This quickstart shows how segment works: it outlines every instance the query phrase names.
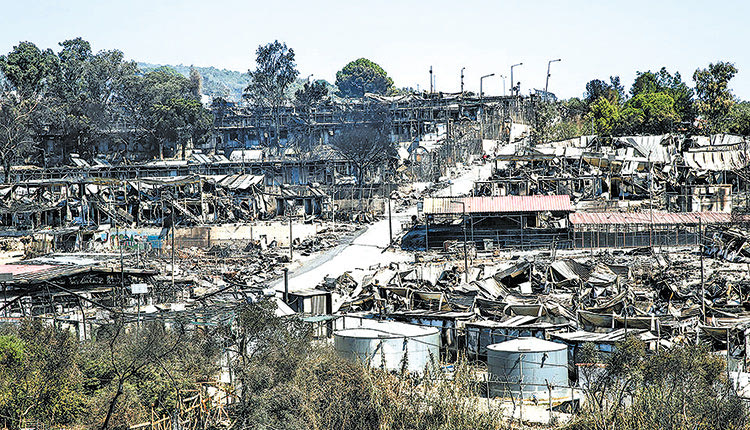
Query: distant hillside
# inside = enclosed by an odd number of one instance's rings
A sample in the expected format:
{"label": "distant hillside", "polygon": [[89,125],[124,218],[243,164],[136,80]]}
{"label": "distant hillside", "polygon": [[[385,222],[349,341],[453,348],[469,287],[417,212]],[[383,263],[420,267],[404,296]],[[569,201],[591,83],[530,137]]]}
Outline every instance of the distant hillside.
{"label": "distant hillside", "polygon": [[[232,70],[222,69],[218,69],[214,67],[195,67],[201,75],[203,83],[203,93],[212,97],[222,97],[232,101],[240,101],[242,93],[249,83],[249,77],[247,73]],[[145,72],[150,71],[162,66],[167,66],[173,68],[179,73],[187,77],[189,76],[190,66],[182,65],[164,65],[138,62],[138,67]]]}
{"label": "distant hillside", "polygon": [[[231,101],[240,101],[244,90],[249,84],[249,76],[247,72],[242,72],[224,69],[218,69],[214,67],[194,67],[201,75],[203,83],[203,94],[213,97],[221,97]],[[190,66],[182,65],[167,65],[139,62],[138,67],[145,72],[151,71],[159,67],[166,66],[172,68],[184,76],[189,77]],[[305,79],[299,79],[292,85],[287,92],[289,97],[293,97],[294,92],[305,84]],[[330,94],[336,91],[336,87],[326,82]]]}

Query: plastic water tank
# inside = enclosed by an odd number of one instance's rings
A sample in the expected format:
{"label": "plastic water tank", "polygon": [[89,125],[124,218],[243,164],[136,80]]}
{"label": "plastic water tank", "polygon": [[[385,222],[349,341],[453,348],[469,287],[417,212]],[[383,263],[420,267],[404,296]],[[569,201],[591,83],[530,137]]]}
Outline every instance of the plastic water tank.
{"label": "plastic water tank", "polygon": [[358,327],[334,331],[334,346],[336,351],[340,356],[356,361],[367,363],[374,368],[384,368],[388,370],[399,371],[405,365],[409,372],[421,373],[430,362],[439,363],[440,332],[437,328],[419,326],[405,323],[389,321],[362,320]]}
{"label": "plastic water tank", "polygon": [[518,396],[523,388],[523,397],[548,397],[547,382],[559,390],[561,386],[568,386],[568,357],[566,345],[552,342],[532,337],[523,337],[487,346],[487,363],[491,382],[490,391],[493,396]]}

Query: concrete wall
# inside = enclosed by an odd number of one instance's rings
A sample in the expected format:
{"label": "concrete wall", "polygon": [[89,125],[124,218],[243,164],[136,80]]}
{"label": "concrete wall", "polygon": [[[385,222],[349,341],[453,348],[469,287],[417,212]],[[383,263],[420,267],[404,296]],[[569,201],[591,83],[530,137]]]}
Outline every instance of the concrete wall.
{"label": "concrete wall", "polygon": [[[234,224],[201,226],[177,228],[175,232],[175,241],[176,248],[209,248],[218,244],[225,244],[231,242],[248,242],[252,240],[264,240],[268,243],[276,240],[279,246],[288,246],[289,238],[289,222],[274,221],[272,222],[259,222],[252,224]],[[164,236],[160,236],[161,229],[157,228],[120,229],[118,238],[114,229],[97,233],[101,238],[94,250],[119,249],[117,243],[121,243],[126,251],[148,250],[171,247],[171,231],[167,231]],[[314,235],[326,226],[318,223],[310,224],[294,223],[292,228],[293,238],[301,241]]]}
{"label": "concrete wall", "polygon": [[[253,224],[234,224],[211,226],[202,226],[187,228],[177,228],[175,238],[183,246],[210,247],[219,244],[237,241],[263,240],[269,243],[275,240],[279,246],[288,246],[289,238],[289,226],[288,222],[273,221],[275,222],[261,222]],[[308,224],[294,223],[292,229],[292,237],[301,241],[314,235],[325,226],[318,224]]]}

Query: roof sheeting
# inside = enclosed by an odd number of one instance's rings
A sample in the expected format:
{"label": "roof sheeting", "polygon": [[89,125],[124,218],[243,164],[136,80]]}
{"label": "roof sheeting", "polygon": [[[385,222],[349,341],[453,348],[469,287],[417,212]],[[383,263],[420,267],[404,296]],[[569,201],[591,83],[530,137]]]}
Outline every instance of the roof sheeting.
{"label": "roof sheeting", "polygon": [[462,214],[465,208],[465,213],[506,213],[529,212],[571,212],[570,196],[566,195],[536,195],[532,196],[506,196],[496,197],[428,198],[424,198],[424,214]]}
{"label": "roof sheeting", "polygon": [[652,135],[650,136],[636,136],[620,137],[616,139],[622,143],[631,146],[637,150],[642,156],[647,158],[651,163],[670,163],[672,159],[669,148],[663,145],[664,139],[670,137],[669,135]]}
{"label": "roof sheeting", "polygon": [[254,186],[258,186],[262,184],[264,180],[264,175],[236,174],[235,175],[219,176],[215,178],[217,186],[226,188],[232,190],[246,190]]}
{"label": "roof sheeting", "polygon": [[683,157],[687,165],[693,169],[715,171],[727,171],[737,169],[741,169],[749,165],[748,160],[747,145],[744,143],[736,144],[708,146],[690,148],[683,153]]}
{"label": "roof sheeting", "polygon": [[10,264],[0,266],[0,273],[8,274],[12,274],[14,283],[38,283],[47,281],[61,277],[70,276],[91,270],[89,265],[62,265],[40,264]]}
{"label": "roof sheeting", "polygon": [[587,212],[578,212],[569,214],[569,220],[573,226],[582,225],[647,225],[651,224],[666,225],[691,225],[698,224],[699,218],[703,224],[719,224],[731,222],[731,214],[722,212],[699,212],[671,213],[658,211],[654,211],[652,214],[648,212],[632,213],[618,212],[601,212],[597,213]]}
{"label": "roof sheeting", "polygon": [[550,333],[551,339],[558,339],[567,343],[589,342],[600,343],[614,343],[622,341],[629,335],[633,335],[638,337],[644,341],[650,341],[658,339],[655,335],[647,330],[639,329],[628,329],[622,328],[606,333],[601,333],[585,331],[565,332]]}

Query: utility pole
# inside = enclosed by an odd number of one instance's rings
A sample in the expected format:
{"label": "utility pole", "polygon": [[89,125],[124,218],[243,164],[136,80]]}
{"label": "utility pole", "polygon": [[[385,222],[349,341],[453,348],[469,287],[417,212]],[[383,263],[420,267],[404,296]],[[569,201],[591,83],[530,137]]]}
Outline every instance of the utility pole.
{"label": "utility pole", "polygon": [[512,65],[510,68],[510,78],[511,82],[512,94],[510,95],[517,95],[516,85],[514,82],[513,73],[513,69],[514,67],[523,65],[523,62]]}
{"label": "utility pole", "polygon": [[546,78],[545,87],[545,98],[547,97],[548,91],[548,86],[550,74],[550,66],[552,62],[559,62],[562,60],[560,59],[554,59],[556,60],[552,60],[548,61],[548,65]]}
{"label": "utility pole", "polygon": [[484,135],[484,128],[483,123],[484,115],[483,92],[483,79],[494,76],[496,74],[492,73],[491,74],[485,75],[480,77],[480,109],[481,113],[480,120],[480,139],[483,139]]}
{"label": "utility pole", "polygon": [[283,270],[284,290],[284,296],[283,298],[285,303],[289,304],[288,294],[289,290],[288,275],[289,270],[287,266],[282,269]]}

